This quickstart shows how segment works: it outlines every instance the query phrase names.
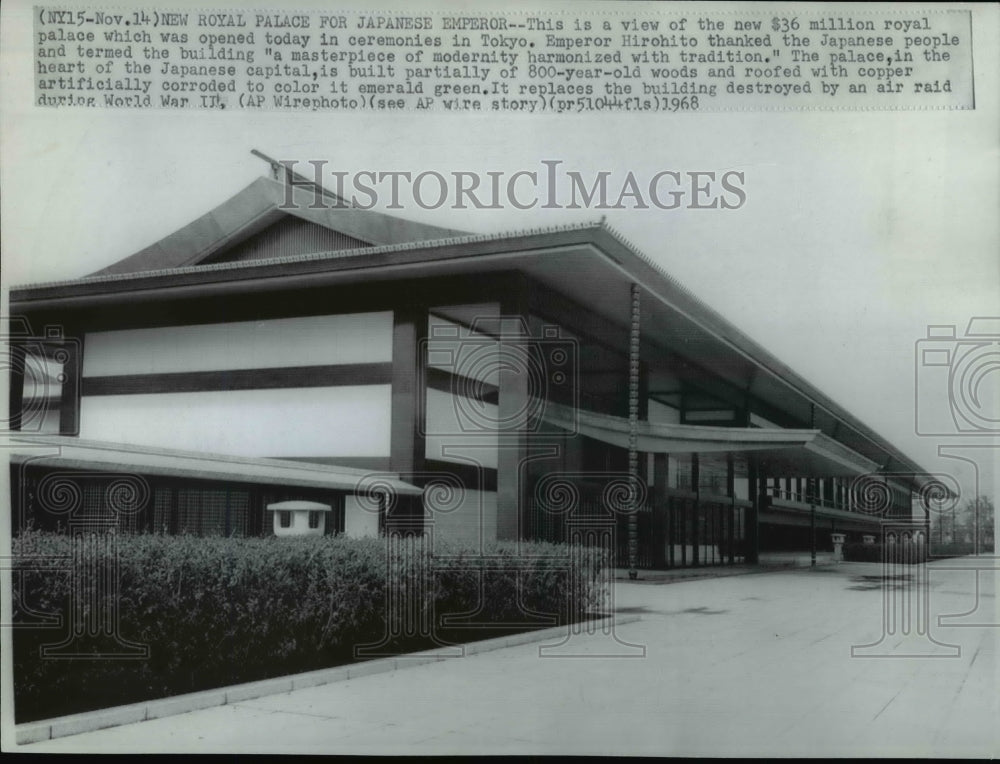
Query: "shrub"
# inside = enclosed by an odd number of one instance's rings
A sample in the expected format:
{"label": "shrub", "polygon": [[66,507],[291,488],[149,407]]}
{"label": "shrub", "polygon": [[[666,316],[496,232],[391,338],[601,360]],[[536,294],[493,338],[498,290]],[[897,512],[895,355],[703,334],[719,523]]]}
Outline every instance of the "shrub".
{"label": "shrub", "polygon": [[844,561],[861,562],[882,562],[882,548],[881,544],[865,544],[852,542],[848,542],[843,544],[842,548]]}
{"label": "shrub", "polygon": [[[930,553],[932,557],[955,557],[971,555],[975,553],[974,545],[970,542],[956,542],[942,543],[932,540],[930,546]],[[987,554],[992,553],[992,548],[981,548],[980,551]]]}
{"label": "shrub", "polygon": [[[915,544],[900,543],[890,545],[876,544],[865,544],[853,542],[843,544],[843,560],[854,562],[887,562],[897,564],[913,564],[927,561],[927,549],[926,544],[919,547],[921,554],[918,559],[918,548]],[[884,549],[889,557],[884,557]]]}
{"label": "shrub", "polygon": [[[66,535],[27,531],[14,540],[14,668],[16,717],[19,722],[342,664],[354,660],[354,647],[396,637],[397,652],[431,647],[433,640],[397,621],[408,611],[416,623],[432,624],[439,642],[469,633],[441,628],[442,618],[460,616],[475,626],[512,627],[529,621],[543,626],[579,617],[595,606],[594,580],[606,561],[596,549],[572,554],[565,545],[497,543],[480,554],[439,546],[432,557],[417,539],[388,547],[385,539],[330,537],[228,539],[220,537],[142,535],[118,536],[114,552],[101,536],[82,544]],[[148,659],[111,659],[98,655],[103,650],[122,651],[101,620],[116,612],[122,639],[150,648]],[[86,655],[69,660],[41,658],[41,647],[64,641],[74,624],[90,624],[72,642],[74,652]],[[61,614],[61,624],[50,628],[28,628],[43,614]],[[81,571],[109,571],[116,563],[118,586],[113,589],[98,576]],[[388,608],[389,590],[405,594],[405,608]]]}

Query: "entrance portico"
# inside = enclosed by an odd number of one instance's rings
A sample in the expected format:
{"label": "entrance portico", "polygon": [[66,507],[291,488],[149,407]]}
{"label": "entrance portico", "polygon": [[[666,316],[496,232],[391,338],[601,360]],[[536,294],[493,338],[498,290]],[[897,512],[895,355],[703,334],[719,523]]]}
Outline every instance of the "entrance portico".
{"label": "entrance portico", "polygon": [[[759,524],[809,528],[823,537],[817,542],[825,549],[830,532],[875,533],[882,518],[877,514],[866,514],[851,504],[850,485],[857,477],[876,474],[878,466],[815,429],[769,429],[641,422],[636,425],[635,447],[639,453],[644,490],[638,512],[642,567],[666,567],[754,562],[759,554]],[[573,408],[550,401],[538,407],[546,423],[553,427],[578,432],[578,436],[625,451],[630,443],[630,424],[623,418]],[[546,508],[537,491],[527,522],[531,535],[544,537],[553,533],[554,523],[545,521]],[[598,501],[599,481],[581,479],[579,488],[592,502]],[[619,507],[619,551],[624,552],[627,523]],[[622,553],[618,564],[626,564]]]}

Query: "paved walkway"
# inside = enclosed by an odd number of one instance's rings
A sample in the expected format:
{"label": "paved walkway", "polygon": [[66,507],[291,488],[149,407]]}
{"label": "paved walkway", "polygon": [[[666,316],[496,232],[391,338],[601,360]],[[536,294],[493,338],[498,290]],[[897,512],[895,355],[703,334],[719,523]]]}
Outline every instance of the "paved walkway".
{"label": "paved walkway", "polygon": [[[979,573],[978,605],[975,567],[991,563],[967,560],[926,565],[928,585],[919,587],[920,569],[910,568],[885,582],[881,565],[853,563],[652,585],[618,581],[614,604],[620,613],[642,613],[642,621],[618,626],[614,634],[583,635],[547,652],[573,653],[575,657],[540,657],[540,644],[530,644],[21,747],[25,751],[204,752],[368,754],[581,754],[982,757],[1000,754],[997,644],[1000,625],[994,572]],[[917,624],[925,594],[929,599],[930,635],[903,634],[903,623]]]}

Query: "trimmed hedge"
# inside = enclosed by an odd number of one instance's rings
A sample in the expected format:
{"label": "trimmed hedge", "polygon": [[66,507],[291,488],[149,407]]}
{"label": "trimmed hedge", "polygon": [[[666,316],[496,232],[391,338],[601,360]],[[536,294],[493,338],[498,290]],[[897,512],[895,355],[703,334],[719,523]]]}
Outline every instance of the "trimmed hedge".
{"label": "trimmed hedge", "polygon": [[[333,666],[355,661],[355,646],[385,642],[385,652],[406,652],[528,628],[526,621],[543,627],[584,617],[596,607],[599,593],[593,583],[607,561],[597,548],[571,554],[568,546],[539,543],[496,543],[480,555],[437,544],[433,558],[418,539],[404,539],[390,551],[385,538],[352,539],[335,537],[229,539],[220,537],[143,535],[119,536],[113,561],[107,544],[82,544],[66,535],[28,531],[14,540],[14,624],[37,622],[38,614],[62,614],[61,625],[51,628],[14,627],[14,674],[16,721],[21,722]],[[118,632],[126,641],[149,646],[149,659],[112,659],[87,656],[116,648],[113,637],[102,636],[100,626],[72,641],[72,651],[86,656],[69,659],[41,658],[40,648],[64,641],[73,626],[69,610],[76,601],[76,624],[117,612]],[[116,559],[119,585],[114,589],[79,571],[108,570]],[[389,592],[401,592],[406,608],[390,607]],[[409,627],[433,623],[433,637]],[[474,623],[447,626],[448,615]],[[407,610],[411,619],[399,621]]]}
{"label": "trimmed hedge", "polygon": [[[843,561],[858,562],[888,562],[896,564],[915,564],[927,561],[927,548],[925,543],[921,548],[922,554],[918,559],[916,545],[901,542],[893,545],[873,544],[866,544],[853,542],[843,544]],[[887,550],[889,557],[884,558],[883,549]]]}
{"label": "trimmed hedge", "polygon": [[858,562],[882,562],[882,544],[867,544],[848,542],[843,544],[842,548],[844,561]]}
{"label": "trimmed hedge", "polygon": [[[930,544],[930,553],[932,557],[957,557],[974,555],[976,551],[972,542],[955,542],[943,543],[932,540]],[[982,554],[993,554],[993,545],[984,543],[980,547],[979,552]]]}

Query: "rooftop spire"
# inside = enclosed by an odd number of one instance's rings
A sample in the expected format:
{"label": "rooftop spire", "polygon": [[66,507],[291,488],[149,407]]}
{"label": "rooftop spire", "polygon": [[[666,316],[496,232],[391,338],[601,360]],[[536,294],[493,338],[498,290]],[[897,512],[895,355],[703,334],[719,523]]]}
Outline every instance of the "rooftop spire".
{"label": "rooftop spire", "polygon": [[311,180],[291,169],[291,165],[295,165],[295,161],[280,161],[273,158],[256,149],[252,149],[251,154],[270,164],[273,180],[282,181],[286,184],[292,184],[292,179],[295,179],[294,185],[300,187],[304,185],[312,186],[321,194],[334,200],[337,207],[350,207],[349,202],[338,195],[326,189],[315,179]]}

